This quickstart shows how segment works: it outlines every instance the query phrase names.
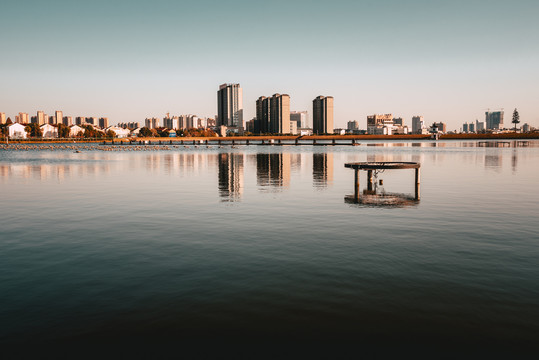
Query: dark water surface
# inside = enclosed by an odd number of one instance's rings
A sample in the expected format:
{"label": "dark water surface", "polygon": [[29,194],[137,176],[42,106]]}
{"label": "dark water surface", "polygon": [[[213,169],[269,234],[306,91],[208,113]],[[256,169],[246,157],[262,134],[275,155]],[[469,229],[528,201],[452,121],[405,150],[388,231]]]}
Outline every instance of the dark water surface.
{"label": "dark water surface", "polygon": [[[415,353],[440,357],[446,354],[538,355],[539,325],[539,144],[523,147],[480,147],[474,142],[367,143],[357,147],[265,146],[179,148],[147,152],[57,151],[0,151],[0,347],[12,357],[33,353],[74,357],[100,354],[101,349],[112,346],[116,355],[143,357],[229,354],[252,358],[368,356]],[[343,167],[351,161],[417,161],[421,163],[421,201],[400,207],[352,204],[344,200],[353,193],[353,171]],[[414,170],[391,170],[378,175],[386,192],[414,195]],[[366,188],[366,177],[362,173],[361,188]]]}

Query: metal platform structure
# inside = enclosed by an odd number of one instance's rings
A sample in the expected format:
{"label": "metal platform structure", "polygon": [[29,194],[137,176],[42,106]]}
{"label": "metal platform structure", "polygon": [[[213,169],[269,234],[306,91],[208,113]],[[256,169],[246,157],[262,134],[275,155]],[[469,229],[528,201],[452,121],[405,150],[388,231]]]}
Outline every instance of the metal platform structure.
{"label": "metal platform structure", "polygon": [[376,172],[386,170],[409,169],[415,169],[415,194],[414,201],[420,201],[420,163],[414,162],[357,162],[355,163],[349,163],[345,164],[345,168],[350,168],[355,171],[354,192],[354,196],[353,198],[356,202],[361,203],[359,175],[359,171],[362,170],[367,171],[367,181],[368,179],[367,189],[364,195],[376,196],[374,189],[374,176]]}

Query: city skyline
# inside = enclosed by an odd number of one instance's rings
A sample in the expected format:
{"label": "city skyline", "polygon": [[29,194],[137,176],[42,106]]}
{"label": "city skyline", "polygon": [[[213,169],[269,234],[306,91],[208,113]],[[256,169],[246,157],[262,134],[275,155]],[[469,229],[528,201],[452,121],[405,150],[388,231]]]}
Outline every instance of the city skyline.
{"label": "city skyline", "polygon": [[[168,113],[194,113],[213,118],[217,114],[216,84],[239,82],[244,90],[244,121],[255,117],[255,100],[262,94],[286,93],[291,96],[291,111],[310,111],[312,99],[321,94],[330,94],[335,97],[335,128],[345,128],[348,121],[358,120],[361,125],[368,115],[391,113],[410,123],[413,115],[422,114],[426,123],[445,122],[451,130],[459,129],[463,123],[483,119],[485,111],[518,108],[523,123],[539,126],[539,110],[536,105],[539,51],[533,44],[539,26],[535,20],[539,4],[533,1],[490,1],[487,6],[480,1],[428,2],[415,0],[403,4],[396,1],[339,1],[329,4],[317,1],[296,1],[288,4],[284,13],[261,2],[230,1],[225,4],[214,1],[192,3],[160,1],[150,3],[141,1],[107,3],[99,0],[91,3],[61,1],[1,4],[5,27],[0,36],[4,45],[0,71],[3,80],[0,92],[0,111],[13,116],[21,111],[33,115],[40,109],[51,115],[58,108],[69,114],[106,114],[113,123],[130,122]],[[259,41],[260,35],[269,34],[285,38],[280,52],[256,56],[268,45]],[[223,16],[237,20],[227,23],[229,37],[224,41],[217,35],[221,32]],[[63,20],[43,23],[48,17]],[[311,46],[314,39],[324,47]],[[377,26],[381,18],[387,26]]]}

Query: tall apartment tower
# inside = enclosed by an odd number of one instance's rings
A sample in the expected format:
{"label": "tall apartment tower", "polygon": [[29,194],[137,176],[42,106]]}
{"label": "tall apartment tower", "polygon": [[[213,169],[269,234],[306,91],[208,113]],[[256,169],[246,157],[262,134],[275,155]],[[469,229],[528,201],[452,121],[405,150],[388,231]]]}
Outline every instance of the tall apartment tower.
{"label": "tall apartment tower", "polygon": [[489,130],[498,130],[503,129],[504,125],[503,121],[504,115],[504,111],[497,111],[491,112],[489,111],[485,113],[486,117],[485,124],[486,122],[486,129]]}
{"label": "tall apartment tower", "polygon": [[269,122],[270,132],[276,134],[286,134],[290,133],[290,96],[286,94],[274,94],[270,99],[270,111]]}
{"label": "tall apartment tower", "polygon": [[256,103],[256,110],[255,133],[287,134],[291,132],[290,122],[290,96],[286,94],[275,94],[271,97],[260,96]]}
{"label": "tall apartment tower", "polygon": [[63,124],[63,112],[61,111],[55,111],[55,113],[54,124],[58,125],[59,124]]}
{"label": "tall apartment tower", "polygon": [[99,127],[100,127],[104,129],[109,127],[109,122],[107,117],[102,117],[104,118],[99,118]]}
{"label": "tall apartment tower", "polygon": [[244,128],[243,116],[243,112],[242,89],[239,84],[221,84],[217,93],[218,107],[218,126],[223,125],[229,127]]}
{"label": "tall apartment tower", "polygon": [[332,134],[334,129],[334,118],[333,114],[334,106],[334,98],[330,96],[325,97],[323,96],[319,96],[313,100],[313,134],[325,134],[327,133]]}
{"label": "tall apartment tower", "polygon": [[423,116],[413,116],[412,119],[412,133],[415,134],[421,134],[424,127],[424,121]]}
{"label": "tall apartment tower", "polygon": [[6,123],[6,117],[5,113],[1,112],[0,113],[0,124],[2,124]]}
{"label": "tall apartment tower", "polygon": [[270,131],[269,121],[270,117],[270,111],[269,98],[264,96],[260,96],[256,102],[256,114],[255,129],[255,133],[269,133]]}

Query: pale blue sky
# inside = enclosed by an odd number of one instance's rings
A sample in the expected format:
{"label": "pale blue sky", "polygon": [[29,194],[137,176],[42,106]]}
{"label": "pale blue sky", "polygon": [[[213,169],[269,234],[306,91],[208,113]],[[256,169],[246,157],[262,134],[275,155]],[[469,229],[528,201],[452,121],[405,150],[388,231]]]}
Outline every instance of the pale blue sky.
{"label": "pale blue sky", "polygon": [[443,1],[403,0],[351,1],[284,0],[112,1],[8,1],[0,1],[0,111],[12,117],[19,111],[27,112],[63,110],[66,115],[108,116],[111,122],[140,121],[149,116],[163,117],[166,112],[177,114],[191,113],[213,117],[216,112],[216,93],[219,83],[238,82],[243,86],[246,118],[254,117],[256,97],[278,92],[290,94],[292,110],[311,110],[312,99],[318,95],[334,95],[336,126],[345,126],[348,120],[358,120],[365,129],[367,113],[389,113],[404,117],[408,125],[413,114],[423,114],[427,122],[445,121],[451,130],[459,128],[463,122],[483,118],[485,109],[505,108],[507,124],[513,109],[518,107],[522,121],[539,127],[539,0],[497,1]]}

